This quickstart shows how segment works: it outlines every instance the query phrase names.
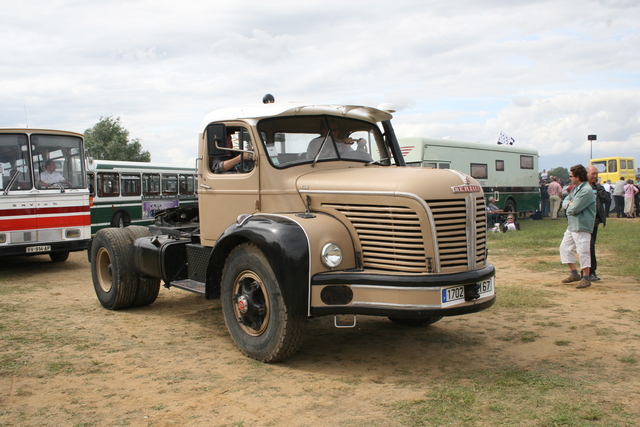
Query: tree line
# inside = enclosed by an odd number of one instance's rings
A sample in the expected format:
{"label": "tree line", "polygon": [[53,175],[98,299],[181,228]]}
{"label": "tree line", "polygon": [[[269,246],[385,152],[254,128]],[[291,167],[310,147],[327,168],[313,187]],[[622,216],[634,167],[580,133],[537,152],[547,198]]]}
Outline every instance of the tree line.
{"label": "tree line", "polygon": [[143,151],[140,139],[136,138],[129,140],[129,131],[122,126],[119,117],[108,116],[110,117],[101,117],[99,122],[84,131],[85,146],[88,150],[89,154],[93,159],[100,160],[110,160],[127,161],[150,162],[151,158],[149,151]]}

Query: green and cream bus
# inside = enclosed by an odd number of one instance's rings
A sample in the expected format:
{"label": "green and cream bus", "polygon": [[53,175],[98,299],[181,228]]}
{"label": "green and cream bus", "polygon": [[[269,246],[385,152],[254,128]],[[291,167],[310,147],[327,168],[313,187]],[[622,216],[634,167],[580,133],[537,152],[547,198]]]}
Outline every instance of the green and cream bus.
{"label": "green and cream bus", "polygon": [[124,227],[132,224],[139,225],[150,225],[154,219],[154,214],[161,210],[183,206],[197,206],[196,175],[194,168],[154,163],[99,160],[88,159],[87,172],[90,198],[91,230],[92,234],[105,227]]}
{"label": "green and cream bus", "polygon": [[498,207],[506,211],[517,212],[527,212],[539,210],[538,150],[520,148],[509,145],[489,144],[430,138],[411,137],[398,139],[407,165],[439,169],[451,169],[460,171],[470,175],[480,183],[485,193],[485,197],[494,196]]}

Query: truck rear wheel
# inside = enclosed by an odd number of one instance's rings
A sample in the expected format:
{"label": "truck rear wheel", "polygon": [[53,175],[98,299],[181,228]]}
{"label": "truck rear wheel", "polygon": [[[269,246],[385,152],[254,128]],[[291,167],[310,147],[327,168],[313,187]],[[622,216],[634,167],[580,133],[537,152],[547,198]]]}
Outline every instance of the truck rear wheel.
{"label": "truck rear wheel", "polygon": [[136,297],[137,285],[137,279],[133,262],[133,252],[130,238],[124,229],[114,228],[105,228],[97,232],[91,247],[91,269],[94,288],[99,301],[107,309],[113,310],[131,307]]}
{"label": "truck rear wheel", "polygon": [[412,319],[410,318],[402,318],[388,317],[392,322],[403,326],[418,327],[422,327],[430,325],[437,322],[444,317],[432,317]]}
{"label": "truck rear wheel", "polygon": [[[136,295],[132,306],[137,307],[146,306],[152,304],[157,299],[160,288],[160,279],[148,277],[142,277],[138,274]],[[129,236],[132,245],[138,238],[150,236],[149,228],[141,226],[129,226],[124,229]]]}
{"label": "truck rear wheel", "polygon": [[232,251],[227,259],[222,276],[221,295],[222,307],[226,323],[232,337],[239,349],[247,356],[263,362],[273,362],[284,359],[298,350],[306,324],[306,317],[291,314],[285,304],[280,286],[268,262],[260,250],[252,244],[247,243],[237,247]]}

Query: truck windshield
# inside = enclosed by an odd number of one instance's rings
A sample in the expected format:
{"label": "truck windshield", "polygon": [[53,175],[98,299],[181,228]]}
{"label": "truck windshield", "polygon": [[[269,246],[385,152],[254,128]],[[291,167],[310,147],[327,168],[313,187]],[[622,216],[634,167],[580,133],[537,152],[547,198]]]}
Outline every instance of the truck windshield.
{"label": "truck windshield", "polygon": [[278,168],[285,168],[295,165],[319,162],[326,162],[345,161],[367,163],[380,161],[381,164],[388,165],[390,157],[379,128],[374,124],[359,120],[330,116],[296,116],[265,119],[258,124],[258,129],[272,165]]}

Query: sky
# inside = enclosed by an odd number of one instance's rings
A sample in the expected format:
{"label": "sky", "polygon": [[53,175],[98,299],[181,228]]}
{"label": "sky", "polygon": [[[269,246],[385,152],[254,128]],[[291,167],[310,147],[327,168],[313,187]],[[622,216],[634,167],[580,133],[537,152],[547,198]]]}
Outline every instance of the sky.
{"label": "sky", "polygon": [[[260,103],[264,94],[272,93],[278,102],[307,102],[316,104],[395,105],[394,126],[399,137],[420,136],[495,144],[501,131],[514,138],[517,146],[538,149],[540,170],[588,163],[591,157],[630,156],[640,163],[640,0],[447,0],[348,0],[193,1],[137,0],[98,2],[86,0],[0,0],[0,127],[56,128],[82,133],[104,117],[120,117],[122,126],[150,152],[154,162],[195,165],[199,123],[210,110],[248,103]],[[597,141],[586,139],[595,133]]]}

